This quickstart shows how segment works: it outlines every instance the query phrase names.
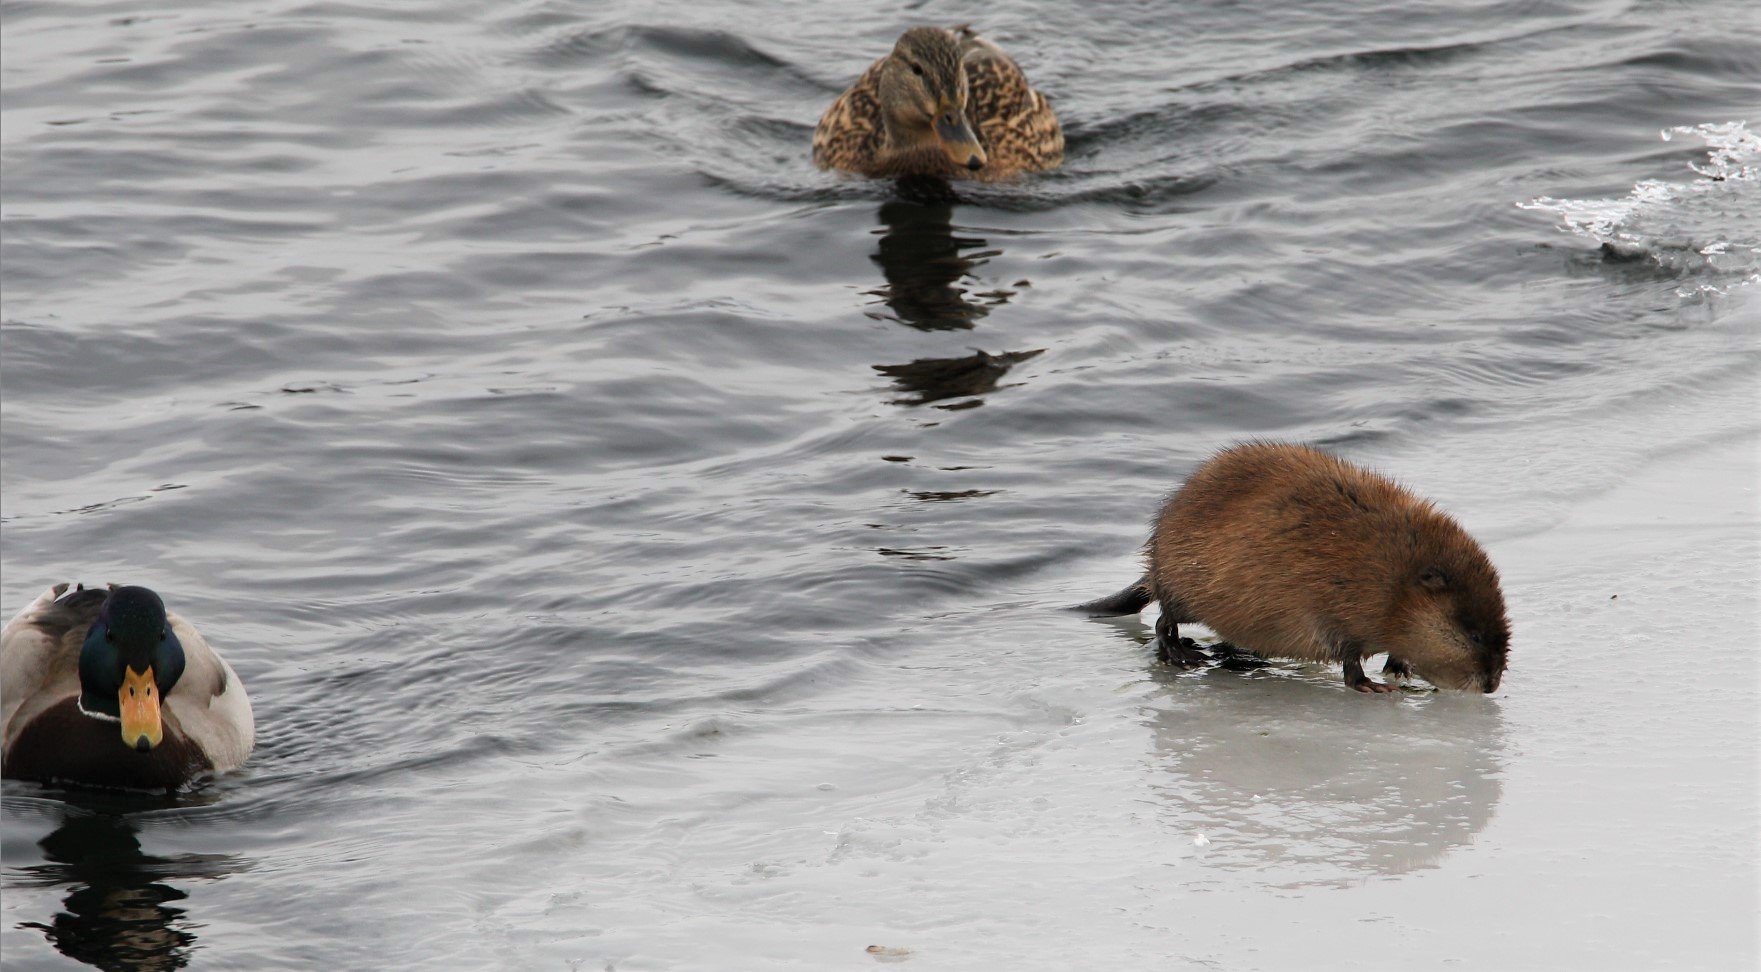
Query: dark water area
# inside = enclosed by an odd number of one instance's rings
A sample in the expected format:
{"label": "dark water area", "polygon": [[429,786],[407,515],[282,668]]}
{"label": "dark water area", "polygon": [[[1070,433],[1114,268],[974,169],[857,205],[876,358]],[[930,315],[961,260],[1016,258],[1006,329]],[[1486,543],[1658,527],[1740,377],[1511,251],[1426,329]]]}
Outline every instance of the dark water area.
{"label": "dark water area", "polygon": [[[1620,679],[1583,676],[1577,709],[1542,701],[1600,643],[1583,627],[1523,656],[1569,596],[1546,555],[1590,565],[1625,559],[1606,534],[1549,533],[1650,462],[1755,438],[1761,401],[1761,145],[1761,17],[1753,3],[1155,4],[271,3],[4,3],[0,350],[4,608],[10,615],[59,580],[149,584],[225,653],[253,693],[259,746],[245,770],[169,799],[5,786],[3,952],[7,968],[825,968],[874,964],[864,945],[912,945],[927,967],[1136,967],[1158,955],[1285,969],[1234,917],[1171,931],[1134,910],[1176,885],[1235,917],[1269,896],[1379,895],[1377,903],[1564,893],[1498,868],[1579,800],[1612,799],[1621,765],[1597,755],[1598,713],[1640,702]],[[1457,513],[1506,567],[1519,644],[1500,699],[1407,696],[1372,717],[1322,669],[1295,665],[1232,681],[1156,672],[1141,623],[1093,623],[1056,610],[1124,584],[1157,501],[1211,451],[1249,436],[1311,441],[1392,473]],[[909,24],[971,22],[1014,55],[1064,119],[1069,156],[1059,172],[941,198],[813,170],[807,144],[821,110]],[[1531,908],[1560,933],[1542,966],[1693,956],[1736,968],[1754,956],[1754,773],[1704,793],[1705,849],[1749,847],[1722,904],[1667,894],[1605,899],[1587,924]],[[1731,569],[1671,574],[1737,640],[1755,614],[1751,523],[1693,548]],[[1703,717],[1752,740],[1755,689],[1739,665]],[[1473,967],[1504,968],[1495,946],[1430,924]],[[1244,800],[1285,811],[1224,826],[1196,822]],[[1698,723],[1641,733],[1660,749],[1707,731]],[[1188,748],[1188,726],[1255,718]],[[1286,737],[1288,763],[1241,755]],[[1661,803],[1634,821],[1688,828]],[[1427,768],[1362,775],[1379,758]]]}

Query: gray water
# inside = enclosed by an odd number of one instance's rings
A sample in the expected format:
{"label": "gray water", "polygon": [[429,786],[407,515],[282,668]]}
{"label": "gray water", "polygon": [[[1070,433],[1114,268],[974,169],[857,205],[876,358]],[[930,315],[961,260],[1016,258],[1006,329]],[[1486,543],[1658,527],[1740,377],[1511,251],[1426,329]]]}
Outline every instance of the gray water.
{"label": "gray water", "polygon": [[[0,949],[9,968],[422,969],[1250,968],[1750,968],[1757,960],[1761,368],[1761,148],[1761,15],[1751,1],[1194,4],[301,3],[3,4],[3,610],[66,578],[152,585],[230,658],[254,696],[260,745],[245,770],[171,798],[5,785]],[[1434,496],[1483,540],[1504,575],[1515,641],[1499,694],[1360,697],[1321,665],[1176,674],[1157,666],[1141,620],[1090,621],[1059,609],[1127,583],[1158,500],[1210,451],[1255,435],[1319,443]],[[908,24],[970,22],[1009,48],[1065,119],[1069,157],[1062,172],[929,205],[810,168],[807,141],[822,108]]]}

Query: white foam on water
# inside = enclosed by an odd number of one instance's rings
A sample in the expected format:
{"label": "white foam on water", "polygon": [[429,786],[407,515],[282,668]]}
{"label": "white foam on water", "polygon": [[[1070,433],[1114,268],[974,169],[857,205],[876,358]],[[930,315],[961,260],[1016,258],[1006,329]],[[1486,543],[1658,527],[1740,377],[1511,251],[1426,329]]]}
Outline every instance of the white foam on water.
{"label": "white foam on water", "polygon": [[1521,209],[1555,214],[1563,230],[1595,241],[1624,258],[1649,258],[1663,268],[1700,277],[1677,289],[1678,296],[1689,298],[1728,294],[1732,289],[1761,281],[1761,139],[1740,121],[1673,127],[1659,133],[1664,142],[1683,135],[1700,138],[1708,148],[1707,160],[1687,164],[1699,178],[1678,182],[1650,179],[1637,182],[1627,197],[1615,199],[1561,199],[1543,196],[1517,206]]}

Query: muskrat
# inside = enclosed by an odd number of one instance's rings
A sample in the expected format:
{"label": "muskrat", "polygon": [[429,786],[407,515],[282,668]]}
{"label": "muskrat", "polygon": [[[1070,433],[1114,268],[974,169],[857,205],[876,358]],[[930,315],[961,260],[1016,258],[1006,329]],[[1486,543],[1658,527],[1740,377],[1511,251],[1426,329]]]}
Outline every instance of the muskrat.
{"label": "muskrat", "polygon": [[1343,663],[1345,684],[1361,692],[1391,692],[1395,687],[1365,676],[1362,660],[1386,651],[1384,674],[1402,678],[1414,672],[1440,687],[1492,693],[1506,668],[1509,628],[1497,573],[1480,545],[1450,516],[1391,481],[1311,447],[1259,441],[1230,448],[1207,460],[1163,506],[1146,547],[1147,574],[1119,593],[1076,607],[1097,616],[1134,614],[1154,600],[1162,607],[1156,627],[1159,660],[1190,667],[1207,657],[1178,638],[1179,623],[1203,623],[1227,641],[1265,656]]}

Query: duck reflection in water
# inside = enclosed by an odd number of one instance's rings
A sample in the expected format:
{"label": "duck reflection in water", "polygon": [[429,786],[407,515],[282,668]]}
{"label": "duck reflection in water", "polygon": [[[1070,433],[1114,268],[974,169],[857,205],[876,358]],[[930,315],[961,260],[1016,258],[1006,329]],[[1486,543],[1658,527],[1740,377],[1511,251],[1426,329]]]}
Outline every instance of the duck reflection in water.
{"label": "duck reflection in water", "polygon": [[[925,331],[968,329],[989,313],[991,304],[979,299],[968,299],[965,283],[974,269],[1001,251],[984,249],[988,243],[982,238],[955,236],[951,227],[952,205],[947,202],[894,200],[883,204],[878,215],[883,226],[877,254],[870,257],[881,267],[886,285],[871,293],[881,298],[901,323]],[[1008,295],[999,293],[989,297],[998,304]]]}
{"label": "duck reflection in water", "polygon": [[[881,207],[879,217],[883,227],[877,253],[871,257],[882,269],[886,285],[873,293],[882,298],[899,322],[922,331],[968,330],[1013,294],[1001,290],[969,297],[966,284],[976,268],[1002,251],[988,249],[984,239],[955,236],[951,225],[952,198],[901,179],[900,190],[908,199],[890,201]],[[875,370],[888,377],[909,396],[893,400],[892,404],[915,406],[959,398],[972,400],[938,407],[949,409],[975,407],[983,402],[977,397],[994,390],[1013,365],[1042,353],[1043,349],[994,353],[976,350],[971,355],[951,358],[919,358],[908,363],[875,365]]]}
{"label": "duck reflection in water", "polygon": [[954,398],[969,398],[965,401],[936,407],[951,410],[975,407],[983,403],[979,396],[996,389],[1001,379],[1015,364],[1043,353],[1043,348],[1027,351],[992,354],[979,350],[972,355],[954,358],[926,358],[899,365],[874,365],[875,370],[893,379],[900,390],[911,393],[911,397],[891,400],[893,405],[922,405]]}
{"label": "duck reflection in water", "polygon": [[64,909],[47,923],[27,923],[23,926],[38,929],[64,956],[104,970],[167,970],[185,967],[196,938],[182,908],[171,905],[186,898],[188,893],[164,881],[168,878],[215,878],[242,869],[237,859],[222,855],[186,854],[168,858],[143,854],[133,825],[119,815],[70,810],[59,826],[39,843],[48,862],[19,869],[28,882],[40,886],[72,886],[63,903]]}

